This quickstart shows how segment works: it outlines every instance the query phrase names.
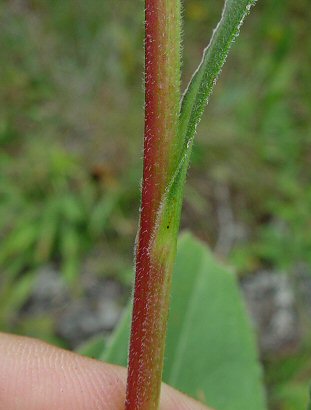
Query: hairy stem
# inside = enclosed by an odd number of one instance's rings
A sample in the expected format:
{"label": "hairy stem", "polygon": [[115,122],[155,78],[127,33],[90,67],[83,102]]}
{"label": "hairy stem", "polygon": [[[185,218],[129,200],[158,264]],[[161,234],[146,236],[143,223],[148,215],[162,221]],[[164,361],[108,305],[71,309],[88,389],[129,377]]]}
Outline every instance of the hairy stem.
{"label": "hairy stem", "polygon": [[181,43],[180,16],[180,0],[146,0],[145,53],[145,123],[144,146],[144,163],[141,212],[136,253],[136,275],[130,346],[126,406],[126,410],[149,410],[158,408],[162,373],[171,277],[177,234],[172,242],[164,243],[159,256],[153,249],[153,237],[157,228],[157,217],[169,182],[173,176],[182,147],[177,140],[178,121],[180,94],[180,47]]}

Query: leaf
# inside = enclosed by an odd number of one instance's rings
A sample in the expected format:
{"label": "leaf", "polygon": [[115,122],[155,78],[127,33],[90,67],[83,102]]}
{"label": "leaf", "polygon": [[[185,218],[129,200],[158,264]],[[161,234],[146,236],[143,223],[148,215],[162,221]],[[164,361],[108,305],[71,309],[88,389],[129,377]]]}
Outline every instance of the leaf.
{"label": "leaf", "polygon": [[74,284],[78,277],[79,272],[79,268],[81,247],[81,240],[80,235],[77,229],[73,226],[68,224],[64,224],[62,228],[61,239],[61,247],[62,265],[62,269],[64,277],[68,284]]}
{"label": "leaf", "polygon": [[0,322],[7,321],[10,317],[10,315],[15,315],[16,313],[25,302],[31,294],[31,291],[33,287],[34,281],[36,274],[33,272],[25,272],[21,278],[13,284],[7,284],[1,291],[1,297],[0,308],[1,306]]}
{"label": "leaf", "polygon": [[61,208],[63,212],[64,219],[69,223],[76,224],[80,223],[84,218],[84,212],[82,204],[73,194],[66,194],[61,200],[61,204],[62,202]]}
{"label": "leaf", "polygon": [[[171,250],[171,259],[174,255],[176,238],[179,227],[182,204],[183,193],[186,176],[189,165],[194,136],[206,105],[216,83],[218,77],[224,64],[232,44],[238,35],[241,26],[245,18],[254,4],[256,0],[226,0],[221,19],[213,33],[213,35],[207,48],[205,49],[202,60],[198,68],[195,72],[184,94],[181,105],[178,133],[179,142],[183,147],[176,168],[170,181],[167,186],[161,202],[161,206],[158,210],[157,219],[152,237],[152,241],[150,248],[155,259],[160,259],[163,246]],[[163,257],[167,258],[166,253]]]}
{"label": "leaf", "polygon": [[108,362],[125,366],[127,365],[128,351],[128,344],[130,332],[131,319],[132,307],[132,303],[130,303],[125,310],[117,328],[108,342],[106,348],[98,358]]}
{"label": "leaf", "polygon": [[97,236],[101,234],[105,228],[111,214],[116,206],[116,205],[120,198],[120,192],[112,192],[106,194],[93,208],[90,216],[89,221],[88,229],[92,235]]}
{"label": "leaf", "polygon": [[76,352],[82,355],[89,356],[87,357],[95,358],[102,353],[105,342],[104,336],[101,334],[93,337],[85,342],[76,349]]}
{"label": "leaf", "polygon": [[213,35],[207,48],[205,49],[202,60],[198,68],[195,72],[184,94],[182,102],[179,124],[179,130],[180,136],[184,141],[184,147],[187,151],[187,146],[192,140],[196,131],[196,128],[201,118],[206,105],[215,85],[222,68],[225,62],[231,46],[238,35],[241,26],[252,5],[254,5],[256,0],[226,0],[221,19],[213,33]]}
{"label": "leaf", "polygon": [[[172,296],[167,339],[163,379],[167,383],[218,410],[262,410],[266,409],[260,368],[257,357],[254,337],[236,281],[235,276],[220,265],[205,246],[189,234],[183,234],[179,242],[172,287]],[[130,310],[128,309],[118,329],[101,358],[116,364],[125,366],[127,361],[127,346],[129,335]]]}
{"label": "leaf", "polygon": [[40,229],[38,236],[37,241],[34,258],[36,262],[41,263],[45,262],[52,254],[56,239],[58,228],[59,230],[59,207],[57,201],[49,201],[45,207],[42,211],[42,215],[39,223]]}
{"label": "leaf", "polygon": [[[179,256],[176,262],[176,275],[172,295],[172,306],[168,334],[167,353],[169,360],[166,365],[164,378],[170,384],[199,399],[205,397],[208,404],[216,409],[223,410],[264,409],[264,402],[261,381],[261,373],[257,358],[254,339],[234,275],[222,267],[214,258],[204,245],[193,239],[190,235],[182,236],[179,248]],[[178,347],[174,340],[178,333]]]}
{"label": "leaf", "polygon": [[32,219],[27,219],[9,234],[5,242],[1,248],[0,253],[0,263],[2,264],[8,260],[17,256],[20,254],[24,254],[28,252],[32,248],[35,243],[38,233],[38,226],[34,223]]}
{"label": "leaf", "polygon": [[271,396],[271,403],[277,408],[288,410],[296,410],[300,409],[305,410],[310,410],[310,402],[308,405],[308,389],[309,387],[307,382],[300,382],[292,381],[283,385],[276,386]]}

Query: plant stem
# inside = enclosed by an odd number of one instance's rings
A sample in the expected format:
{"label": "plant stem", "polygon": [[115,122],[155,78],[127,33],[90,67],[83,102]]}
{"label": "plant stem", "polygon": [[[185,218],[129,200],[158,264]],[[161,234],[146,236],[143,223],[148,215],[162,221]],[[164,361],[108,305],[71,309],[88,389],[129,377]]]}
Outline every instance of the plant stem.
{"label": "plant stem", "polygon": [[166,329],[168,313],[170,287],[177,232],[169,243],[162,243],[159,258],[152,248],[152,240],[157,228],[157,218],[168,184],[172,177],[178,162],[182,146],[178,141],[177,134],[180,97],[180,54],[181,40],[180,17],[180,0],[146,0],[145,53],[145,123],[144,146],[144,163],[141,212],[136,253],[136,274],[129,358],[126,410],[150,410],[158,408],[162,374]]}

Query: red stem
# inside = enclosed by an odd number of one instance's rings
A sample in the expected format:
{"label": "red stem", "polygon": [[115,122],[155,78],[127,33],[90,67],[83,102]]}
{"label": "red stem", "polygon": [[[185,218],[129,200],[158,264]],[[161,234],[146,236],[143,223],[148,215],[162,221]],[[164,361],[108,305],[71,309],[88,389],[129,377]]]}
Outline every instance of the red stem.
{"label": "red stem", "polygon": [[126,404],[126,410],[149,410],[158,408],[158,403],[163,362],[164,346],[168,310],[170,275],[166,276],[166,267],[152,260],[150,256],[150,242],[155,229],[157,215],[165,189],[171,175],[177,153],[174,149],[176,145],[178,112],[179,106],[179,68],[180,63],[179,50],[179,0],[146,0],[145,81],[145,122],[144,145],[144,166],[140,223],[136,255],[136,274],[132,325],[129,358],[129,365]]}

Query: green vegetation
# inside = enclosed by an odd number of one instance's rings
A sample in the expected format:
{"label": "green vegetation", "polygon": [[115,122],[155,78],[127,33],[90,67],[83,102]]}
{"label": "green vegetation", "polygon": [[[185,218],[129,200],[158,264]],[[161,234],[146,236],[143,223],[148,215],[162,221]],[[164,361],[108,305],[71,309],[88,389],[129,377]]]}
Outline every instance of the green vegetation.
{"label": "green vegetation", "polygon": [[[158,0],[146,0],[145,45],[145,116],[142,194],[135,260],[135,285],[129,351],[127,389],[125,404],[125,409],[157,410],[159,405],[167,326],[170,303],[170,292],[182,207],[185,181],[190,161],[195,133],[215,84],[223,67],[231,46],[238,35],[241,26],[254,3],[254,0],[227,0],[224,4],[220,20],[203,55],[203,59],[194,73],[181,99],[180,95],[181,57],[181,32],[183,25],[180,0],[165,2]],[[208,343],[197,357],[203,362],[208,358],[208,352],[214,348]],[[206,311],[196,311],[198,319]],[[242,405],[239,401],[232,399],[231,404]],[[207,392],[211,387],[208,383],[202,391]],[[191,311],[193,302],[187,309],[186,315]],[[173,335],[178,339],[178,332]]]}
{"label": "green vegetation", "polygon": [[[19,310],[28,298],[38,268],[47,263],[56,263],[75,293],[83,260],[99,248],[103,254],[103,262],[99,275],[123,277],[122,271],[132,266],[131,245],[134,241],[139,197],[138,183],[141,173],[142,97],[142,63],[143,19],[141,3],[130,2],[120,8],[120,2],[27,0],[0,3],[0,145],[0,271],[1,330],[20,331],[33,335],[35,326],[18,323]],[[291,273],[298,263],[310,264],[311,231],[310,226],[311,192],[310,184],[311,86],[309,65],[311,49],[309,32],[310,10],[307,0],[270,0],[257,3],[256,10],[246,23],[215,92],[207,115],[203,118],[194,147],[182,223],[211,246],[243,275],[262,268],[283,269]],[[306,406],[311,364],[304,358],[310,356],[311,350],[307,339],[304,348],[284,361],[276,358],[266,363],[268,389],[272,410],[290,410]],[[185,0],[185,86],[218,19],[222,4],[208,0]],[[40,326],[40,337],[52,339],[54,327],[47,322]],[[219,215],[224,214],[228,218],[223,226]]]}
{"label": "green vegetation", "polygon": [[[163,378],[165,382],[215,409],[228,410],[238,410],[243,409],[262,410],[266,408],[260,367],[257,361],[257,354],[250,324],[233,274],[222,267],[207,248],[189,234],[183,234],[179,240],[175,267],[173,275],[172,296],[165,355],[164,373]],[[127,347],[130,329],[130,305],[119,328],[101,355],[96,356],[109,362],[125,366],[127,362]]]}

